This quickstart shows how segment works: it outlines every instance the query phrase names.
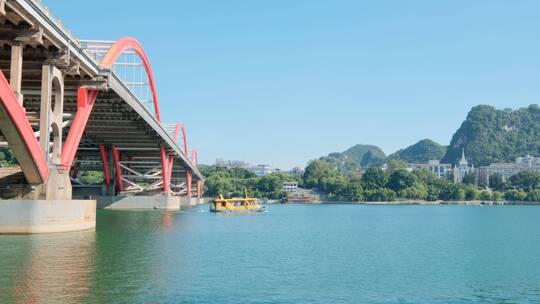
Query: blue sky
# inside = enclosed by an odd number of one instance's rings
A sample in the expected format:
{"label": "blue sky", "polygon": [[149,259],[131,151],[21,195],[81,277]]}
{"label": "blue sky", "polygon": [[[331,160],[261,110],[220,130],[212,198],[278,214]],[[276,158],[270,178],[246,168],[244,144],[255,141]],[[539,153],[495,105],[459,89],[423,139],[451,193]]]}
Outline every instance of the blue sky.
{"label": "blue sky", "polygon": [[499,108],[516,108],[540,102],[540,1],[447,1],[265,0],[129,1],[93,0],[90,5],[85,1],[45,0],[52,12],[79,38],[113,40],[128,35],[136,37],[144,44],[156,74],[163,121],[185,121],[190,146],[198,149],[201,162],[212,163],[218,158],[244,160],[253,163],[267,163],[284,168],[305,164],[308,160],[361,143],[378,145],[388,154],[424,138],[447,144],[471,107],[478,104],[489,104]]}

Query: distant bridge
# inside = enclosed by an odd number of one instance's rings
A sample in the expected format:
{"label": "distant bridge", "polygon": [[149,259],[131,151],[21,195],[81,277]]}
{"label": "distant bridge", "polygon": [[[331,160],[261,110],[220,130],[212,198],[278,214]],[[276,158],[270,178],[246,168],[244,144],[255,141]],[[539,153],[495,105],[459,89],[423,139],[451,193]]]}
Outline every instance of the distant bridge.
{"label": "distant bridge", "polygon": [[[73,197],[96,196],[133,196],[202,197],[203,178],[197,167],[197,153],[189,148],[183,123],[164,124],[161,120],[160,105],[152,68],[142,45],[135,38],[125,37],[115,42],[78,40],[38,2],[31,0],[0,0],[0,146],[11,147],[20,167],[22,179],[0,177],[0,193],[3,189],[15,199],[29,199],[68,200]],[[86,185],[82,182],[78,175],[82,171],[102,171],[104,178],[103,185]],[[101,190],[91,192],[91,186]],[[179,105],[179,100],[169,101]]]}

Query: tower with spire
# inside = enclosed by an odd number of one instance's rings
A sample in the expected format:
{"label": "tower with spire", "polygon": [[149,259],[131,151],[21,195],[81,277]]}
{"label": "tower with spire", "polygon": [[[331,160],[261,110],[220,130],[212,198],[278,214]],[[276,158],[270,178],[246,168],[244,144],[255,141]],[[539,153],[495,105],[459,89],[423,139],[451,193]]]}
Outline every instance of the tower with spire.
{"label": "tower with spire", "polygon": [[454,181],[455,183],[462,182],[465,175],[470,172],[474,172],[474,166],[469,166],[469,164],[467,160],[465,155],[464,148],[462,148],[462,155],[460,160],[457,165],[454,166],[453,173]]}

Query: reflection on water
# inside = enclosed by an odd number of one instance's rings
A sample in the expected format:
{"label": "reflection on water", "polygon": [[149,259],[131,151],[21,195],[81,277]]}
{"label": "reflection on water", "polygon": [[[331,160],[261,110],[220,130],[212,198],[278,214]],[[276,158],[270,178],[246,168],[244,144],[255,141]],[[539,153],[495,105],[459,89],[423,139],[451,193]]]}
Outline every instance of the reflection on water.
{"label": "reflection on water", "polygon": [[540,232],[540,208],[523,206],[486,207],[442,206],[279,205],[269,207],[269,213],[222,215],[205,212],[207,206],[185,212],[148,212],[98,211],[96,231],[48,235],[20,236],[0,236],[0,303],[243,303],[540,303],[540,242],[536,241]]}
{"label": "reflection on water", "polygon": [[149,261],[159,261],[159,251],[155,246],[160,239],[154,237],[156,233],[173,229],[175,225],[173,212],[128,212],[98,211],[98,230],[56,234],[0,236],[0,299],[0,303],[55,303],[106,302],[109,297],[121,296],[125,300],[141,291],[136,287],[149,278],[155,264]]}
{"label": "reflection on water", "polygon": [[3,273],[0,283],[5,291],[0,297],[2,303],[70,303],[79,302],[88,295],[92,285],[92,274],[95,268],[95,243],[96,235],[94,231],[87,231],[74,233],[31,236],[3,236],[2,245],[0,252],[0,267]]}

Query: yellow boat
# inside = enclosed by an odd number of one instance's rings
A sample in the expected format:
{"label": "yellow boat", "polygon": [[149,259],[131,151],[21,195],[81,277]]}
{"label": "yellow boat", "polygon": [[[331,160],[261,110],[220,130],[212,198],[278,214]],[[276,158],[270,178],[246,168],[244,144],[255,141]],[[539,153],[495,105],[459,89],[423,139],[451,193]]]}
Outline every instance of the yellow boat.
{"label": "yellow boat", "polygon": [[246,193],[245,197],[237,197],[226,199],[221,194],[219,198],[212,201],[210,208],[210,212],[260,212],[264,211],[267,207],[258,204],[256,198],[249,198]]}

